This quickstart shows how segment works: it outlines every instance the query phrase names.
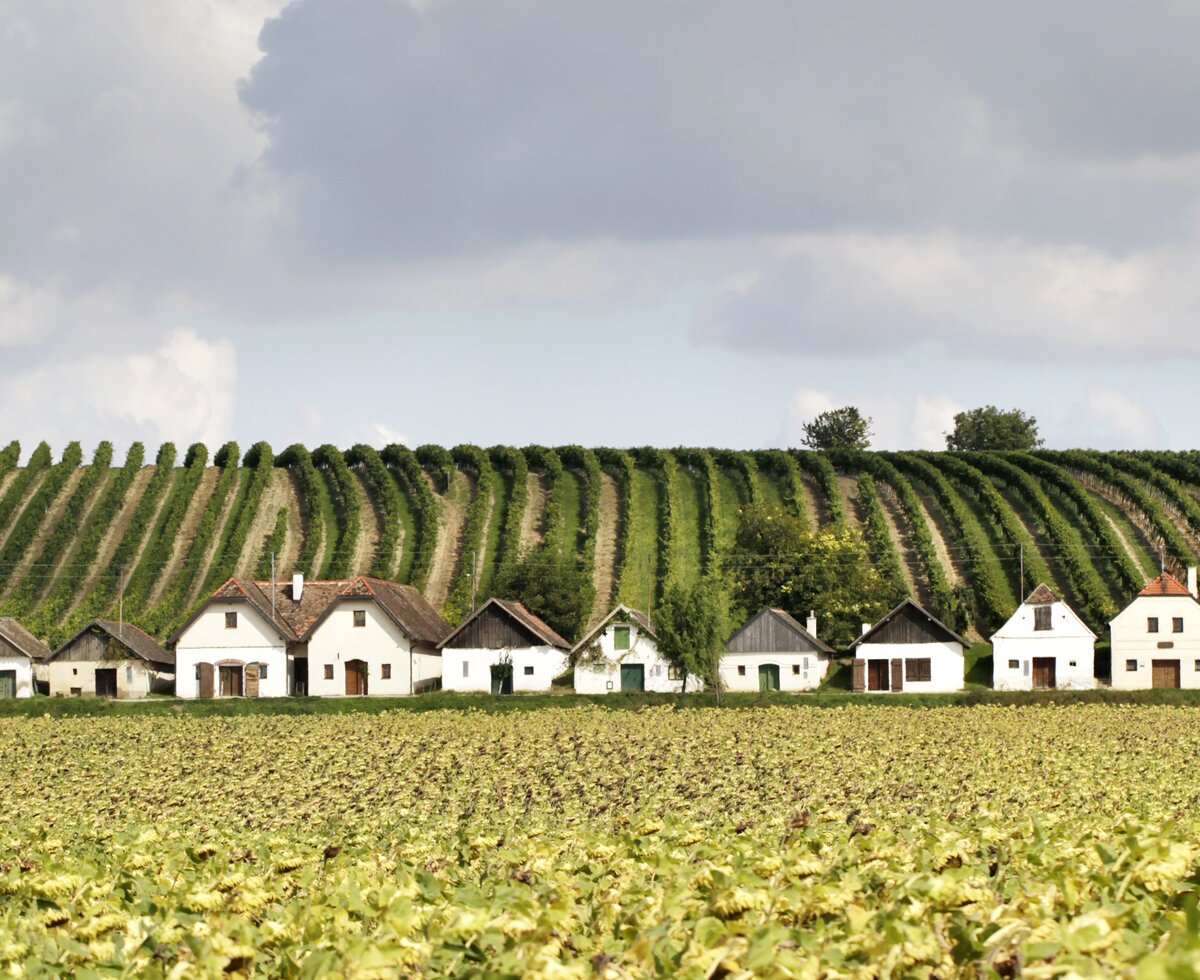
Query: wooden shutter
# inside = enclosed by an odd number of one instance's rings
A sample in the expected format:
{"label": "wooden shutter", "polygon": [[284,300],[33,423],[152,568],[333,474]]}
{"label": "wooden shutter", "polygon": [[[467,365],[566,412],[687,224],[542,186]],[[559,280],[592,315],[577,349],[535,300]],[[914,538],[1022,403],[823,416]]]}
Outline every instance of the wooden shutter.
{"label": "wooden shutter", "polygon": [[255,698],[259,696],[259,678],[260,668],[258,663],[247,663],[244,670],[245,682],[245,696],[249,698]]}
{"label": "wooden shutter", "polygon": [[865,670],[866,664],[864,660],[860,659],[855,659],[852,663],[852,692],[861,692],[865,691]]}
{"label": "wooden shutter", "polygon": [[212,664],[208,663],[199,663],[199,698],[212,698],[214,695],[214,668]]}
{"label": "wooden shutter", "polygon": [[903,659],[899,658],[895,658],[891,660],[891,691],[903,691]]}

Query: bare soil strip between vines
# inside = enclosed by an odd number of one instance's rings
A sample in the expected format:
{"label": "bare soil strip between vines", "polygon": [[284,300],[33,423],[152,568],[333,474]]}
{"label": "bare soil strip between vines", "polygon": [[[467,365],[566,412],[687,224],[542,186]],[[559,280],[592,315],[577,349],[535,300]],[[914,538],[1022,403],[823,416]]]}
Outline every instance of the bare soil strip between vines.
{"label": "bare soil strip between vines", "polygon": [[946,572],[951,585],[958,586],[965,580],[957,564],[951,559],[951,553],[947,544],[946,529],[943,524],[940,516],[934,517],[935,512],[925,494],[914,487],[925,519],[930,531],[938,558]]}
{"label": "bare soil strip between vines", "polygon": [[[351,470],[360,516],[360,527],[353,560],[349,567],[351,577],[358,575],[367,575],[371,570],[375,558],[381,532],[381,523],[379,514],[361,473],[356,470]],[[348,502],[348,506],[355,505],[355,502]]]}
{"label": "bare soil strip between vines", "polygon": [[915,596],[920,604],[927,607],[932,606],[932,594],[923,575],[919,577],[915,571],[920,561],[911,545],[911,530],[890,485],[877,481],[876,485],[881,506],[893,545],[899,554],[902,573],[910,596]]}
{"label": "bare soil strip between vines", "polygon": [[276,559],[277,577],[290,577],[296,566],[303,537],[303,525],[299,498],[292,475],[286,467],[275,467],[268,480],[233,572],[236,577],[247,578],[254,576],[265,544],[274,528],[279,510],[286,507],[288,513],[285,540]]}
{"label": "bare soil strip between vines", "polygon": [[[1087,489],[1092,491],[1117,508],[1144,537],[1150,545],[1152,552],[1157,552],[1162,546],[1162,538],[1154,528],[1146,514],[1123,494],[1119,489],[1088,473],[1070,469],[1071,475]],[[1200,539],[1172,505],[1157,493],[1153,493],[1167,519],[1184,539],[1193,552],[1193,560],[1200,555]],[[1184,574],[1183,569],[1167,567],[1169,571],[1178,576]],[[1169,567],[1174,562],[1169,555],[1166,560]]]}
{"label": "bare soil strip between vines", "polygon": [[206,547],[206,552],[194,577],[188,588],[185,600],[185,608],[189,608],[199,598],[199,594],[214,562],[229,522],[235,518],[234,505],[243,488],[243,481],[249,482],[253,475],[250,470],[239,470],[219,513],[213,534]]}
{"label": "bare soil strip between vines", "polygon": [[67,504],[74,493],[85,472],[84,467],[77,467],[71,474],[46,513],[32,540],[19,559],[17,567],[9,579],[3,594],[8,595],[20,584],[32,575],[38,581],[37,592],[40,592],[53,573],[51,568],[32,569],[33,563],[41,551],[47,539],[61,520]]}
{"label": "bare soil strip between vines", "polygon": [[1109,524],[1119,541],[1124,551],[1135,567],[1140,570],[1142,569],[1142,562],[1138,555],[1137,551],[1129,540],[1124,530],[1120,525],[1110,514],[1104,513],[1103,515],[1105,519]]}
{"label": "bare soil strip between vines", "polygon": [[521,522],[518,552],[523,555],[542,545],[546,504],[546,492],[544,480],[540,474],[530,472],[527,478],[527,492],[526,507]]}
{"label": "bare soil strip between vines", "polygon": [[815,531],[829,523],[829,512],[820,489],[815,479],[805,471],[801,470],[799,475],[804,491],[802,503],[809,527]]}
{"label": "bare soil strip between vines", "polygon": [[14,509],[8,526],[0,529],[0,549],[4,548],[13,531],[20,521],[21,515],[37,492],[47,475],[48,470],[42,470],[31,482],[26,488],[24,497]]}
{"label": "bare soil strip between vines", "polygon": [[862,529],[862,520],[860,515],[857,484],[857,478],[846,475],[837,475],[837,484],[846,516],[847,526],[858,529]]}
{"label": "bare soil strip between vines", "polygon": [[601,619],[612,606],[614,590],[617,578],[616,560],[617,542],[620,516],[619,499],[615,480],[609,473],[600,471],[599,516],[593,573],[595,596],[589,622],[589,628]]}
{"label": "bare soil strip between vines", "polygon": [[205,468],[188,505],[182,524],[176,534],[166,568],[157,570],[147,604],[147,608],[157,602],[180,573],[183,563],[193,546],[199,525],[215,490],[222,471],[213,465]]}
{"label": "bare soil strip between vines", "polygon": [[97,506],[109,489],[109,485],[117,476],[120,471],[110,468],[93,489],[92,493],[82,512],[77,531],[77,536],[62,552],[58,562],[53,569],[47,570],[47,574],[37,593],[39,599],[48,593],[64,570],[64,565],[71,560],[80,534],[88,527]]}
{"label": "bare soil strip between vines", "polygon": [[437,544],[426,588],[426,598],[439,611],[444,605],[448,596],[454,573],[459,561],[468,504],[474,489],[472,482],[465,474],[455,469],[453,482],[447,493],[441,497]]}

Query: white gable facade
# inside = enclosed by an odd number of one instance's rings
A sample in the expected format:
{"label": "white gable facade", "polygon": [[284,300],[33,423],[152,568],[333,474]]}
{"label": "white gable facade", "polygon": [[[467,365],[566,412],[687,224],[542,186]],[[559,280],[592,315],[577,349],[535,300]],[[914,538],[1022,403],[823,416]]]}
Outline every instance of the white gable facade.
{"label": "white gable facade", "polygon": [[966,640],[907,598],[850,646],[855,656],[852,668],[852,689],[868,693],[904,692],[909,693],[950,693],[964,690]]}
{"label": "white gable facade", "polygon": [[1095,688],[1094,665],[1095,635],[1071,609],[1045,586],[1041,584],[991,638],[993,650],[993,686],[996,690],[1013,691],[1048,690],[1084,690]]}
{"label": "white gable facade", "polygon": [[1166,573],[1152,582],[1124,609],[1110,621],[1112,688],[1124,690],[1158,688],[1200,688],[1200,603],[1176,580]]}
{"label": "white gable facade", "polygon": [[554,680],[567,670],[569,663],[568,645],[543,623],[518,604],[492,598],[439,645],[442,658],[442,688],[449,691],[498,694],[549,692]]}
{"label": "white gable facade", "polygon": [[384,610],[371,600],[346,599],[339,602],[309,635],[307,645],[308,693],[317,696],[401,696],[417,693],[431,687],[442,675],[442,658],[436,648],[413,641]]}
{"label": "white gable facade", "polygon": [[[247,667],[257,676],[257,697],[283,697],[292,693],[292,658],[289,654],[288,643],[266,617],[247,602],[215,600],[209,603],[183,630],[176,639],[176,695],[181,698],[244,696],[254,693],[254,683],[248,684]],[[202,679],[212,674],[212,694],[202,694]]]}
{"label": "white gable facade", "polygon": [[0,641],[0,699],[31,697],[33,693],[33,667],[31,657]]}
{"label": "white gable facade", "polygon": [[[658,651],[651,625],[644,615],[619,604],[570,654],[575,665],[574,686],[577,694],[599,695],[633,691],[664,693],[680,693],[683,689],[683,677],[663,659]],[[689,687],[699,690],[699,678],[690,678]]]}
{"label": "white gable facade", "polygon": [[743,692],[774,691],[802,692],[817,688],[827,674],[833,649],[816,637],[816,619],[811,614],[806,627],[782,610],[765,608],[749,620],[730,637],[720,663],[721,684],[726,690]]}

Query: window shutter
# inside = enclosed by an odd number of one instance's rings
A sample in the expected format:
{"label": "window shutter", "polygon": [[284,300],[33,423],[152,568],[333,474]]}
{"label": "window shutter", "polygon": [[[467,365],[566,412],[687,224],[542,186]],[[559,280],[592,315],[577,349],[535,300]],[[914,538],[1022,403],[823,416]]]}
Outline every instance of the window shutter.
{"label": "window shutter", "polygon": [[855,659],[852,664],[852,692],[861,692],[865,691],[865,661],[861,659]]}
{"label": "window shutter", "polygon": [[249,698],[257,698],[259,695],[259,676],[260,672],[258,663],[247,663],[244,669],[245,683],[245,696]]}
{"label": "window shutter", "polygon": [[212,698],[214,695],[214,668],[212,664],[208,663],[200,663],[198,666],[199,678],[199,698]]}
{"label": "window shutter", "polygon": [[891,691],[903,691],[903,659],[899,658],[895,658],[891,660]]}

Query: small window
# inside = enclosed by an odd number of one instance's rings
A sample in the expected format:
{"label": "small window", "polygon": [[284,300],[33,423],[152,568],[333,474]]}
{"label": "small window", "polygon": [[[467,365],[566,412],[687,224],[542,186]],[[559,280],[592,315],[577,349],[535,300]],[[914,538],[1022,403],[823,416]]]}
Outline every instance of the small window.
{"label": "small window", "polygon": [[469,675],[469,662],[464,661],[462,667],[462,676],[466,679]]}
{"label": "small window", "polygon": [[1136,672],[1137,668],[1137,659],[1127,659],[1126,662],[1126,666],[1125,668],[1127,672]]}
{"label": "small window", "polygon": [[1147,622],[1147,632],[1152,633],[1157,633],[1159,630],[1159,622],[1157,617],[1148,617]]}
{"label": "small window", "polygon": [[237,625],[238,615],[236,611],[229,611],[225,613],[225,629],[236,629]]}
{"label": "small window", "polygon": [[1047,631],[1051,629],[1051,607],[1047,605],[1045,606],[1038,606],[1034,608],[1034,627],[1035,631]]}
{"label": "small window", "polygon": [[133,670],[132,666],[126,666],[126,683],[132,683],[133,679]]}
{"label": "small window", "polygon": [[353,626],[356,628],[362,628],[366,626],[366,614],[365,610],[353,610]]}
{"label": "small window", "polygon": [[630,649],[630,626],[618,626],[614,628],[614,650],[626,650]]}
{"label": "small window", "polygon": [[383,664],[381,667],[381,679],[391,679],[392,675],[392,668],[391,664]]}
{"label": "small window", "polygon": [[266,680],[268,677],[268,664],[264,663],[261,663],[258,665],[259,669],[259,680]]}
{"label": "small window", "polygon": [[534,667],[530,665],[531,666],[525,666],[523,672],[525,676],[534,676]]}
{"label": "small window", "polygon": [[1069,660],[1069,666],[1073,668],[1077,666],[1077,661],[1073,660]]}
{"label": "small window", "polygon": [[668,680],[675,681],[682,680],[682,672],[677,668],[673,666],[668,666]]}
{"label": "small window", "polygon": [[1008,668],[1014,670],[1019,669],[1020,661],[1016,659],[1010,659],[1008,662]]}
{"label": "small window", "polygon": [[905,660],[905,681],[924,681],[926,682],[931,680],[931,658],[911,658]]}
{"label": "small window", "polygon": [[1022,662],[1023,666],[1023,675],[1027,677],[1030,675],[1030,660],[1025,660]]}
{"label": "small window", "polygon": [[324,664],[324,679],[328,680],[332,680],[334,676],[334,668],[332,664]]}
{"label": "small window", "polygon": [[739,676],[746,676],[746,665],[739,665],[737,669]]}
{"label": "small window", "polygon": [[800,664],[793,664],[792,671],[793,675],[800,675]]}
{"label": "small window", "polygon": [[1196,672],[1200,672],[1200,659],[1197,659],[1194,664],[1194,669]]}
{"label": "small window", "polygon": [[1172,624],[1172,629],[1173,633],[1184,633],[1183,618],[1181,617],[1173,617]]}

